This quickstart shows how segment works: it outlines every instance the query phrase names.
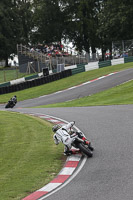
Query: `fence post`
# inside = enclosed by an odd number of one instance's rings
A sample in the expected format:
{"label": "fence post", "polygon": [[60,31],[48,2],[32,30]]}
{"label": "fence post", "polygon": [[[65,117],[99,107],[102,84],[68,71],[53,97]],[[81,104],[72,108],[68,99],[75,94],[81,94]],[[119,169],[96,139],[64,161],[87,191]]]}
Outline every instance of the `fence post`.
{"label": "fence post", "polygon": [[6,75],[5,70],[3,70],[4,74],[4,82],[6,82]]}

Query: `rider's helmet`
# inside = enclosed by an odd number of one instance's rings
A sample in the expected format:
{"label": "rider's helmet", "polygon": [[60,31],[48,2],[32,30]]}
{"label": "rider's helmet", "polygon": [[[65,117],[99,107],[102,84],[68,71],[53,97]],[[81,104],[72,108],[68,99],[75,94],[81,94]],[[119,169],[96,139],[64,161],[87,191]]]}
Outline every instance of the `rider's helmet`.
{"label": "rider's helmet", "polygon": [[14,95],[15,98],[18,96]]}
{"label": "rider's helmet", "polygon": [[61,127],[59,125],[55,125],[52,127],[52,131],[55,132]]}

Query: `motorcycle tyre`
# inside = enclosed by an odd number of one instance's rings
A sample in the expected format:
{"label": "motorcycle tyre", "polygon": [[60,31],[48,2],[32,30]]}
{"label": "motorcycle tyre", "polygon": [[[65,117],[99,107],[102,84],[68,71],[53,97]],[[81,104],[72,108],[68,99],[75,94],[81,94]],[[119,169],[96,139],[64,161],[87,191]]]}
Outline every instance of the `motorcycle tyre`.
{"label": "motorcycle tyre", "polygon": [[80,144],[79,142],[78,147],[81,151],[82,152],[88,156],[88,157],[92,157],[93,155],[92,151],[85,147],[85,145],[81,143]]}
{"label": "motorcycle tyre", "polygon": [[6,108],[10,108],[10,104],[9,103],[4,107]]}
{"label": "motorcycle tyre", "polygon": [[13,104],[9,107],[12,108],[16,105]]}

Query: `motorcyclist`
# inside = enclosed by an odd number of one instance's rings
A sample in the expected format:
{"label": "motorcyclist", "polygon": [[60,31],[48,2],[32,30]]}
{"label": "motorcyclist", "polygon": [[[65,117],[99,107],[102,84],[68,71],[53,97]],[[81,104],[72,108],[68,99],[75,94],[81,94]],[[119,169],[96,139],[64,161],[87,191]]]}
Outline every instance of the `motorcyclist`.
{"label": "motorcyclist", "polygon": [[9,100],[12,101],[14,104],[14,106],[17,102],[17,96],[15,95]]}
{"label": "motorcyclist", "polygon": [[71,149],[73,141],[74,141],[76,137],[78,137],[82,139],[83,140],[85,141],[83,142],[89,146],[87,147],[91,149],[89,150],[93,150],[93,146],[92,148],[91,144],[84,136],[81,132],[76,132],[76,133],[75,135],[73,130],[71,130],[71,129],[75,123],[75,121],[69,123],[68,124],[61,127],[58,125],[54,125],[52,129],[55,134],[54,134],[53,138],[56,145],[58,145],[61,141],[65,146],[64,151],[64,155],[69,155],[73,153],[70,149]]}

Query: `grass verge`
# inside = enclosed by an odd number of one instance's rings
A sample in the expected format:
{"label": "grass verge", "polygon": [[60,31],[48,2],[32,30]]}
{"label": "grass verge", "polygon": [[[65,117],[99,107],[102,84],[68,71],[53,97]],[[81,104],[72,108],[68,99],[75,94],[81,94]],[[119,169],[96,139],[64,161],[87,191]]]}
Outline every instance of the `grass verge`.
{"label": "grass verge", "polygon": [[133,80],[130,81],[126,83],[120,85],[102,92],[95,94],[94,95],[85,97],[70,101],[61,103],[53,104],[42,106],[37,106],[40,107],[73,107],[90,106],[107,105],[114,105],[129,104],[133,104]]}
{"label": "grass verge", "polygon": [[5,111],[0,111],[0,157],[0,199],[5,200],[19,200],[23,197],[27,196],[32,192],[42,187],[55,177],[55,176],[60,170],[62,166],[63,162],[61,158],[61,155],[63,151],[63,145],[56,146],[53,141],[53,136],[51,128],[51,124],[41,119],[30,116],[25,115],[18,113],[13,113]]}
{"label": "grass verge", "polygon": [[81,73],[56,81],[50,83],[35,87],[27,89],[13,93],[3,94],[5,95],[0,95],[0,103],[6,103],[13,95],[17,95],[18,99],[18,101],[23,101],[23,100],[35,98],[44,95],[51,94],[51,93],[59,91],[82,83],[99,77],[113,72],[118,71],[124,70],[129,68],[133,68],[133,63],[131,62],[132,63],[121,64],[108,67],[106,67],[94,70]]}

